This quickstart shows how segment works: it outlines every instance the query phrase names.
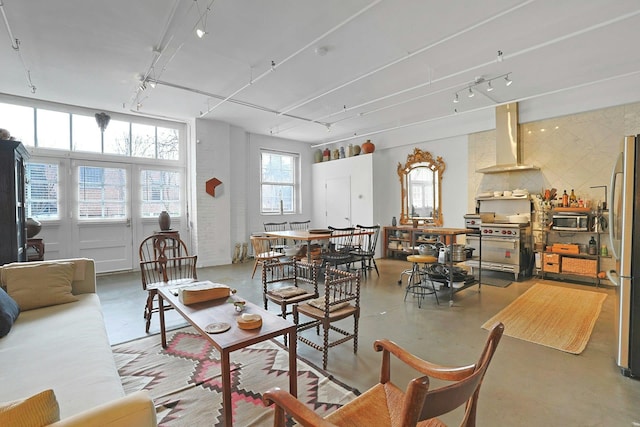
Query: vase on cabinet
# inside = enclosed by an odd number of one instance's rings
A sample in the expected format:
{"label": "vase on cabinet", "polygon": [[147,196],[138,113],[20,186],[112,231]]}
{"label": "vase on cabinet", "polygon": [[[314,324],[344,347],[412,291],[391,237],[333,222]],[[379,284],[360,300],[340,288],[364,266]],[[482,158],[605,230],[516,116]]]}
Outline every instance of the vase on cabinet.
{"label": "vase on cabinet", "polygon": [[391,224],[393,227],[397,226],[397,220],[395,216],[393,217],[392,218]]}
{"label": "vase on cabinet", "polygon": [[165,231],[170,230],[171,222],[171,218],[168,212],[166,211],[162,211],[159,215],[158,219],[159,223],[160,230]]}
{"label": "vase on cabinet", "polygon": [[362,152],[365,154],[373,153],[375,150],[375,146],[370,140],[366,140],[366,142],[362,144]]}

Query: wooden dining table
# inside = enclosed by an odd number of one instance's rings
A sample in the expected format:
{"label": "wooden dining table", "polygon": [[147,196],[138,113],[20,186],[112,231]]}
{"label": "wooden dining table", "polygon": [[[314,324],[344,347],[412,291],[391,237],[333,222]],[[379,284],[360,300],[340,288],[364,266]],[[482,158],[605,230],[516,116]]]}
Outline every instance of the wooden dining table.
{"label": "wooden dining table", "polygon": [[[311,253],[311,242],[319,240],[329,240],[333,237],[345,235],[345,233],[338,231],[331,232],[329,229],[312,229],[308,230],[295,230],[273,231],[264,233],[268,236],[306,242],[307,250],[307,261],[312,262]],[[353,234],[355,236],[362,236],[374,233],[372,231],[360,230],[356,228]]]}

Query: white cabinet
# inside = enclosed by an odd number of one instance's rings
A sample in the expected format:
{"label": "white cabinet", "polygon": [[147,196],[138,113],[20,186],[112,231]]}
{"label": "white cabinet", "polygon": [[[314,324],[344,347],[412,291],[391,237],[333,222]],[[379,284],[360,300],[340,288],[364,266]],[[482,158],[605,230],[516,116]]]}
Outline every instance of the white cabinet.
{"label": "white cabinet", "polygon": [[374,225],[373,174],[373,154],[362,155],[312,164],[312,195],[313,199],[312,226],[316,228],[331,226],[342,227],[359,224],[364,225]]}

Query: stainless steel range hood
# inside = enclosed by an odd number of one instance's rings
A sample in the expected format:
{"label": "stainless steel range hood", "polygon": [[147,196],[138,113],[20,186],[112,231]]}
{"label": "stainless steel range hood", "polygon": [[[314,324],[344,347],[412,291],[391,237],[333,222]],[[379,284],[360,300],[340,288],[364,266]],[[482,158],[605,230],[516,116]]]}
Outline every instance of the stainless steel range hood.
{"label": "stainless steel range hood", "polygon": [[518,171],[539,170],[539,167],[532,165],[526,165],[521,163],[522,156],[522,149],[519,137],[518,114],[518,103],[512,103],[496,107],[496,164],[492,166],[479,169],[475,172],[482,173],[494,173]]}

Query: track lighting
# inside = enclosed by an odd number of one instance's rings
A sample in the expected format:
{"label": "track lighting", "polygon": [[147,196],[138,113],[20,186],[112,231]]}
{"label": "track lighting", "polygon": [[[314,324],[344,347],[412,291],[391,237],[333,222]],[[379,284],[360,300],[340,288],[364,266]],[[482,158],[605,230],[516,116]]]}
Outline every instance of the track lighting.
{"label": "track lighting", "polygon": [[504,77],[505,83],[506,86],[510,86],[513,82],[513,81],[509,79],[509,75],[508,74]]}
{"label": "track lighting", "polygon": [[[484,92],[484,90],[480,90],[477,86],[486,84],[486,92],[492,92],[495,88],[492,84],[493,81],[504,78],[506,87],[512,85],[512,81],[509,77],[510,73],[511,72],[507,73],[488,78],[481,76],[475,77],[474,81],[468,84],[464,89],[460,89],[460,91],[455,93],[455,96],[452,103],[460,103],[459,93],[466,89],[468,98],[473,98],[476,92],[483,94],[488,97]],[[489,98],[494,101],[496,101],[493,98]]]}
{"label": "track lighting", "polygon": [[[196,36],[201,39],[206,35],[209,33],[206,30],[208,13],[210,12],[210,4],[205,11],[200,17],[197,28],[196,29]],[[199,23],[202,23],[202,27],[200,27]],[[196,5],[198,5],[198,1],[196,0]],[[199,10],[199,5],[198,7],[198,12]]]}

